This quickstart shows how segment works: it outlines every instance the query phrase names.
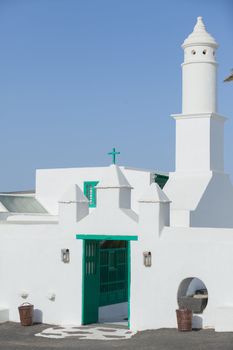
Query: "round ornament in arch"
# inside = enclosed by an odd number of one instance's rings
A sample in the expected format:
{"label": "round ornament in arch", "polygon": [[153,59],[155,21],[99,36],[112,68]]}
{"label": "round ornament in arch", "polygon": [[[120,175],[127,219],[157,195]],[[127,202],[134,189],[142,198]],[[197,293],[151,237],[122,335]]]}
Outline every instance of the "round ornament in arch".
{"label": "round ornament in arch", "polygon": [[198,278],[194,277],[190,277],[186,278],[180,283],[177,294],[177,300],[179,308],[180,309],[188,309],[192,310],[194,314],[202,314],[206,307],[208,303],[208,291],[206,286],[202,280]]}

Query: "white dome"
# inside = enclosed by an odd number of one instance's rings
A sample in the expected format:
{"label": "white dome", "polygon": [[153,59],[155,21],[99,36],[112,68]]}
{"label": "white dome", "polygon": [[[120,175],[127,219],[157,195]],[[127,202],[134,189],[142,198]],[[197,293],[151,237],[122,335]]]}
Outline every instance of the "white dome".
{"label": "white dome", "polygon": [[185,48],[189,46],[200,45],[208,45],[216,48],[218,45],[214,38],[207,32],[205,26],[203,22],[202,17],[198,17],[197,20],[197,22],[192,33],[187,37],[182,45],[183,48]]}

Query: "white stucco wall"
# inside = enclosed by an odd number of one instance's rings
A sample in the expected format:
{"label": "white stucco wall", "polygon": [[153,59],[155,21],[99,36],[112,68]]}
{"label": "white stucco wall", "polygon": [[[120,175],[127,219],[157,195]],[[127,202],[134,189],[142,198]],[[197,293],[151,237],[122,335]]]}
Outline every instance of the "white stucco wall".
{"label": "white stucco wall", "polygon": [[[87,168],[78,168],[56,169],[38,169],[36,172],[36,197],[47,210],[53,215],[57,215],[58,211],[58,202],[66,191],[71,185],[76,184],[83,190],[83,183],[86,181],[100,181],[104,174],[106,167],[91,167]],[[157,171],[142,170],[125,167],[120,167],[120,168],[130,184],[133,188],[132,192],[131,203],[133,210],[138,211],[138,204],[137,202],[139,198],[152,181],[152,174]]]}
{"label": "white stucco wall", "polygon": [[176,173],[171,173],[169,179],[164,188],[164,191],[171,201],[171,226],[184,227],[184,226],[203,227],[214,227],[233,228],[233,187],[230,178],[228,174],[213,172],[196,172],[191,173],[181,172],[174,172]]}
{"label": "white stucco wall", "polygon": [[184,172],[203,172],[211,171],[224,172],[224,126],[225,118],[216,114],[212,114],[198,113],[200,114],[186,115],[173,115],[176,121],[176,171]]}
{"label": "white stucco wall", "polygon": [[[177,324],[175,311],[178,307],[177,300],[177,294],[179,286],[182,280],[189,277],[196,277],[202,280],[207,287],[209,295],[208,304],[202,315],[195,315],[195,325],[199,326],[215,328],[218,323],[218,308],[224,306],[233,306],[233,282],[231,278],[233,267],[233,259],[232,255],[233,245],[233,229],[189,228],[172,228],[166,227],[158,238],[157,233],[149,237],[143,229],[141,229],[139,241],[132,244],[132,260],[139,262],[132,267],[131,298],[131,327],[138,330],[151,329],[165,327],[176,327]],[[145,267],[143,264],[142,255],[144,250],[150,250],[152,253],[152,267]],[[221,320],[221,329],[224,329],[224,321]],[[228,318],[225,319],[225,326],[228,322]]]}
{"label": "white stucco wall", "polygon": [[[1,289],[0,306],[9,308],[9,316],[11,321],[19,322],[18,306],[26,301],[34,304],[35,312],[35,321],[42,321],[46,323],[57,324],[81,324],[81,289],[82,267],[82,242],[75,239],[74,228],[68,227],[63,231],[58,224],[14,224],[0,224],[0,277]],[[71,259],[69,264],[66,264],[61,261],[61,248],[66,248],[70,249]],[[24,290],[30,294],[25,301],[20,295]],[[54,292],[56,296],[54,301],[48,300],[48,295]]]}
{"label": "white stucco wall", "polygon": [[[24,301],[20,296],[21,291],[25,291],[29,293],[28,301],[34,304],[36,311],[34,320],[54,324],[81,324],[82,304],[82,241],[74,239],[77,233],[87,234],[132,235],[138,235],[138,241],[131,241],[131,279],[130,322],[131,328],[135,330],[154,329],[164,327],[176,327],[177,294],[179,286],[183,279],[190,277],[200,278],[205,284],[208,290],[209,296],[208,304],[202,315],[196,315],[195,325],[214,328],[216,324],[224,330],[224,324],[217,311],[229,305],[233,308],[233,284],[231,280],[233,261],[233,229],[225,229],[162,227],[168,224],[169,219],[168,215],[169,203],[140,203],[139,224],[130,210],[125,210],[108,207],[104,221],[102,208],[96,210],[79,222],[75,222],[75,216],[72,203],[66,205],[71,208],[71,216],[67,215],[60,224],[5,223],[0,225],[0,265],[1,297],[0,306],[10,308],[10,321],[19,321],[18,306]],[[70,249],[71,259],[69,264],[63,264],[60,256],[62,247]],[[146,268],[143,264],[143,251],[152,251],[152,266]],[[55,301],[47,299],[50,293],[55,293]]]}

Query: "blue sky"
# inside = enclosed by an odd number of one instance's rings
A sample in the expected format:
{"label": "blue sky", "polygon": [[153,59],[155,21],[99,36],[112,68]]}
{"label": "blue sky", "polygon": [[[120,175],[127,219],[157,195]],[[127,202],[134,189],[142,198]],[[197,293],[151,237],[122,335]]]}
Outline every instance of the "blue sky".
{"label": "blue sky", "polygon": [[225,169],[233,176],[233,84],[222,82],[233,66],[233,0],[227,0],[32,0],[0,0],[0,110],[1,132],[0,143],[1,151],[0,191],[16,190],[34,188],[35,168],[95,166],[109,165],[110,159],[107,153],[113,146],[122,152],[118,164],[167,171],[174,171],[175,155],[175,125],[169,114],[181,112],[181,64],[183,60],[183,53],[180,45],[192,30],[198,16],[203,16],[207,29],[220,44],[217,55],[219,64],[219,112],[230,119],[226,123],[225,142]]}

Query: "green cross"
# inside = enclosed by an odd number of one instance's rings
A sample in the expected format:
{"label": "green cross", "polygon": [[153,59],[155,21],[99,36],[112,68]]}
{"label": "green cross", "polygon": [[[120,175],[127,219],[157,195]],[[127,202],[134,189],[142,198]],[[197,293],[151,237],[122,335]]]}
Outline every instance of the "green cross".
{"label": "green cross", "polygon": [[112,152],[109,152],[108,155],[112,155],[112,163],[115,164],[116,164],[116,155],[120,154],[120,152],[116,152],[116,149],[114,148],[113,147]]}

